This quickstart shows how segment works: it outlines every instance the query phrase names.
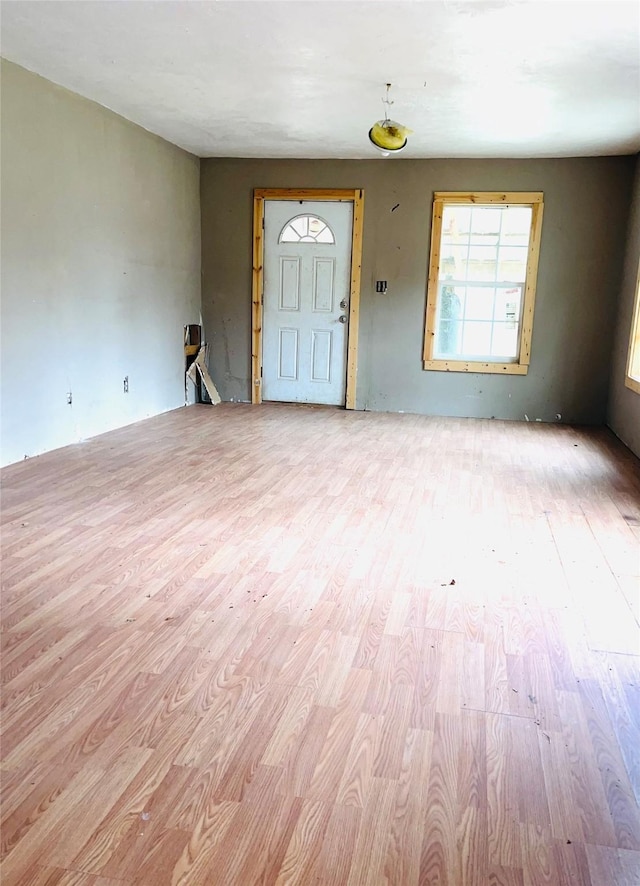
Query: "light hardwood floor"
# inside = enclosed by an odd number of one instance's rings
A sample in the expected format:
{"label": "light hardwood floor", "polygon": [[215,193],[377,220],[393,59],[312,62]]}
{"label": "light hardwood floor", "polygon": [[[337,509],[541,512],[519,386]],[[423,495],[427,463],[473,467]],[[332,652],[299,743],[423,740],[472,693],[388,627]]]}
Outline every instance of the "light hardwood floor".
{"label": "light hardwood floor", "polygon": [[3,886],[54,886],[326,884],[337,886],[486,886],[638,886],[640,879],[640,658],[639,636],[640,464],[608,431],[546,425],[361,413],[321,408],[227,405],[182,409],[3,470],[2,811]]}

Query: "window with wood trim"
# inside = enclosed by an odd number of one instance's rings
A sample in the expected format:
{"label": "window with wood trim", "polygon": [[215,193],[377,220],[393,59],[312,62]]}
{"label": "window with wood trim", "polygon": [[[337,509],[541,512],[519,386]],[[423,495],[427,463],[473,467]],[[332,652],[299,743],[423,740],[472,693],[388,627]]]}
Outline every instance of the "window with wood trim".
{"label": "window with wood trim", "polygon": [[542,192],[512,193],[479,192],[475,193],[438,192],[434,196],[424,347],[424,370],[526,374],[530,360],[536,282],[543,208]]}
{"label": "window with wood trim", "polygon": [[627,387],[640,394],[640,264],[639,264],[635,295],[629,346],[626,376],[625,383]]}

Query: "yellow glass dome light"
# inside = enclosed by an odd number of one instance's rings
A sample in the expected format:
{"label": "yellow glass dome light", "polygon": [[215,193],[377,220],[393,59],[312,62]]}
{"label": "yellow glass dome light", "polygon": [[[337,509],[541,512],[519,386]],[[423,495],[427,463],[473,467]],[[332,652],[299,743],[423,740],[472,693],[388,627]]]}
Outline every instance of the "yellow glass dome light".
{"label": "yellow glass dome light", "polygon": [[388,156],[392,153],[398,153],[406,147],[407,143],[407,136],[413,131],[405,126],[389,119],[387,111],[389,106],[393,104],[389,99],[389,92],[391,85],[389,82],[386,86],[387,91],[386,98],[382,100],[385,105],[385,119],[376,121],[369,131],[368,136],[370,141],[384,156]]}
{"label": "yellow glass dome light", "polygon": [[401,150],[407,145],[407,135],[411,133],[411,130],[402,125],[390,120],[378,120],[369,131],[369,139],[376,147],[387,152],[396,152]]}

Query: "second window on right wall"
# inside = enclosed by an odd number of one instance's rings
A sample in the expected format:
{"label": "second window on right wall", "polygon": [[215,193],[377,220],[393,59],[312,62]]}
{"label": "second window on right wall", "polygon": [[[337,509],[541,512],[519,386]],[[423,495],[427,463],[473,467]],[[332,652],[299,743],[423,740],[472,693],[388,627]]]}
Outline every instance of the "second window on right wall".
{"label": "second window on right wall", "polygon": [[640,262],[639,264],[634,301],[632,322],[630,335],[625,383],[628,388],[640,394]]}
{"label": "second window on right wall", "polygon": [[526,374],[530,359],[536,284],[543,206],[542,192],[512,193],[479,192],[473,193],[437,192],[434,197],[424,348],[424,369],[429,370]]}

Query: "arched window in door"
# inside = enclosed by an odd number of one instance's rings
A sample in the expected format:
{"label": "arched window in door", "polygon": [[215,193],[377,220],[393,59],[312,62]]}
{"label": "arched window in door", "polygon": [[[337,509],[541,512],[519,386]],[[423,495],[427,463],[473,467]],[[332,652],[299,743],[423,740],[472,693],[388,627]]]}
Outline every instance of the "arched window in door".
{"label": "arched window in door", "polygon": [[278,243],[308,242],[312,243],[335,244],[335,237],[329,225],[323,220],[315,216],[305,214],[297,216],[289,220],[282,230]]}

